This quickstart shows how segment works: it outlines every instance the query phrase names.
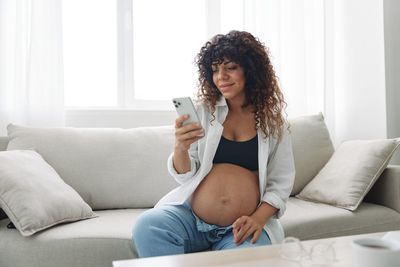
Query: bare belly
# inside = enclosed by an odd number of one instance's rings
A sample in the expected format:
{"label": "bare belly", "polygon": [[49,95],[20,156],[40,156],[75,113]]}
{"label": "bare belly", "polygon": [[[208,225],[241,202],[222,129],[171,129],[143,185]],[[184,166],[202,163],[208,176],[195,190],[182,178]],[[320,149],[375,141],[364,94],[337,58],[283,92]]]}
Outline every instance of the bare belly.
{"label": "bare belly", "polygon": [[222,163],[224,164],[214,164],[212,169],[199,185],[192,197],[192,209],[196,215],[207,223],[222,226],[226,226],[231,225],[238,217],[246,215],[251,215],[256,209],[259,203],[260,196],[259,189],[258,174],[242,167],[236,165]]}

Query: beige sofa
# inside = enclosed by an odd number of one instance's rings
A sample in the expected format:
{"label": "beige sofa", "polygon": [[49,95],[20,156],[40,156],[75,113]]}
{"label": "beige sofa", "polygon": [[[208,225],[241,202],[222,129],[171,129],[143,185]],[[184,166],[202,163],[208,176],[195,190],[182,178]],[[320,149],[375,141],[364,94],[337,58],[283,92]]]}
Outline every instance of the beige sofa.
{"label": "beige sofa", "polygon": [[[96,213],[99,217],[68,223],[60,224],[27,237],[22,236],[18,230],[6,228],[10,221],[0,209],[0,266],[42,266],[69,266],[111,266],[113,260],[127,259],[136,257],[135,251],[131,244],[131,230],[138,215],[146,209],[150,208],[166,193],[178,185],[167,173],[166,160],[173,147],[174,137],[172,126],[125,129],[31,128],[12,125],[7,128],[9,132],[8,137],[0,137],[0,150],[35,149],[57,172],[64,181],[71,186]],[[325,204],[311,202],[292,197],[288,200],[286,212],[281,220],[286,236],[296,236],[302,240],[400,229],[400,166],[392,166],[387,167],[361,204],[355,211],[351,211]],[[291,120],[292,139],[296,168],[296,182],[292,192],[294,196],[315,176],[331,157],[334,150],[321,114]]]}

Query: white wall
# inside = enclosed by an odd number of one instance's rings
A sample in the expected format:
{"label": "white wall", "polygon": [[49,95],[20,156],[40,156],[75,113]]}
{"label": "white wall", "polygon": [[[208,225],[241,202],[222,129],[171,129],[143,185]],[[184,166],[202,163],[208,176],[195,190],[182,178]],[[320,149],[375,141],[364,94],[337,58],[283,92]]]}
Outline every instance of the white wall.
{"label": "white wall", "polygon": [[326,35],[327,47],[326,63],[327,69],[326,76],[328,82],[327,87],[326,103],[327,107],[326,118],[335,144],[337,145],[345,140],[356,139],[386,138],[387,134],[386,129],[386,102],[383,21],[383,0],[327,0],[327,31]]}
{"label": "white wall", "polygon": [[[399,52],[400,44],[400,1],[396,0],[384,0],[384,27],[385,49],[385,69],[386,85],[387,117],[387,135],[389,138],[400,137],[400,50]],[[392,163],[400,164],[400,150],[398,149],[396,154],[393,158]]]}

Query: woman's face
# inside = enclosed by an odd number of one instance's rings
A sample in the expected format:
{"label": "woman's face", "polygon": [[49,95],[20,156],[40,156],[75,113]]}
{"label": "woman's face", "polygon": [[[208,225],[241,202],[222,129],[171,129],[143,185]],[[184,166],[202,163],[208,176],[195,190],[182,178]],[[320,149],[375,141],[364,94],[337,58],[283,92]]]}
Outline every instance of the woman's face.
{"label": "woman's face", "polygon": [[245,94],[245,77],[243,68],[238,64],[228,60],[224,60],[221,64],[212,64],[213,76],[213,82],[224,97],[224,98],[228,100],[232,100],[238,98],[243,98],[244,100]]}

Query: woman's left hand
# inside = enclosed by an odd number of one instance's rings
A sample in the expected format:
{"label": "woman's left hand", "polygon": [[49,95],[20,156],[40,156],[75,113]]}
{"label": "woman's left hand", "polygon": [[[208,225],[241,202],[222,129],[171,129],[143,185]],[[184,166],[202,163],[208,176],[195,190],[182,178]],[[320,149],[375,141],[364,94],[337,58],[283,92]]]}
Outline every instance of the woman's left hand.
{"label": "woman's left hand", "polygon": [[251,242],[253,244],[257,241],[262,232],[263,228],[263,224],[261,224],[255,220],[255,219],[250,216],[241,216],[232,224],[233,228],[234,240],[237,245],[239,245],[243,243],[249,236],[253,235]]}

